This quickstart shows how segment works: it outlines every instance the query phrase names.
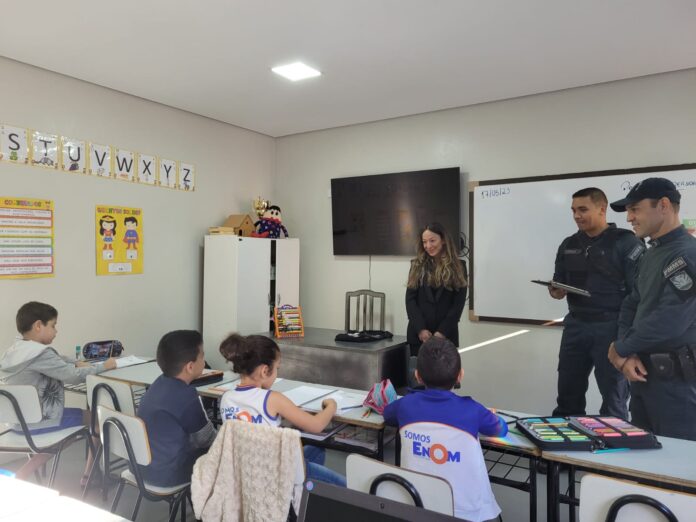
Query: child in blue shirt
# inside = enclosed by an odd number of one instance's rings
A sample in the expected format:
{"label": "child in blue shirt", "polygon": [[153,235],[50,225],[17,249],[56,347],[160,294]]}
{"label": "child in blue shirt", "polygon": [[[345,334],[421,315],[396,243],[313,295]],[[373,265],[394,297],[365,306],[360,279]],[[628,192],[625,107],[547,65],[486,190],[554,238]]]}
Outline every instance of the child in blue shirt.
{"label": "child in blue shirt", "polygon": [[383,414],[386,423],[398,426],[401,440],[401,465],[406,468],[445,478],[450,484],[454,493],[455,516],[476,522],[494,519],[500,514],[500,509],[494,498],[478,438],[479,433],[489,436],[506,436],[508,427],[503,420],[470,397],[459,396],[451,391],[463,376],[460,356],[452,341],[434,335],[421,346],[417,361],[416,379],[425,386],[425,390],[418,390],[388,405]]}
{"label": "child in blue shirt", "polygon": [[137,415],[144,421],[147,430],[152,459],[151,464],[141,469],[146,482],[155,486],[170,487],[190,482],[194,464],[197,458],[206,452],[213,442],[217,434],[211,422],[207,417],[195,387],[189,385],[193,380],[201,376],[205,365],[202,335],[193,330],[179,330],[166,333],[160,341],[157,350],[157,362],[163,374],[154,381],[142,398]]}
{"label": "child in blue shirt", "polygon": [[[337,405],[333,399],[323,400],[321,411],[315,415],[308,413],[297,406],[282,393],[270,390],[276,378],[281,359],[278,345],[270,338],[260,335],[243,336],[236,334],[232,334],[220,344],[220,351],[224,358],[233,364],[233,371],[241,376],[240,384],[234,389],[226,391],[220,402],[221,421],[233,419],[274,426],[280,426],[283,417],[303,431],[319,433],[328,425],[336,411]],[[307,472],[307,478],[342,486],[346,485],[345,477],[324,466],[325,451],[321,448],[310,446],[304,446],[304,454]]]}

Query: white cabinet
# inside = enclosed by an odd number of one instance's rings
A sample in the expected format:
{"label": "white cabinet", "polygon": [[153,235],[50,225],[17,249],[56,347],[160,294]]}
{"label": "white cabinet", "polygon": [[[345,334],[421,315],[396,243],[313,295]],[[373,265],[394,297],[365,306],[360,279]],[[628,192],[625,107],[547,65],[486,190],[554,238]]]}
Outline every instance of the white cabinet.
{"label": "white cabinet", "polygon": [[205,239],[203,305],[203,333],[206,350],[206,359],[217,367],[221,367],[222,359],[218,350],[220,342],[231,332],[237,332],[244,335],[268,331],[273,304],[286,304],[299,305],[299,239],[274,239],[242,237],[233,235],[207,235]]}
{"label": "white cabinet", "polygon": [[300,305],[299,300],[299,269],[300,245],[298,239],[283,239],[281,240],[274,240],[275,244],[275,286],[273,289],[274,298],[273,303],[278,306],[287,304],[295,306]]}

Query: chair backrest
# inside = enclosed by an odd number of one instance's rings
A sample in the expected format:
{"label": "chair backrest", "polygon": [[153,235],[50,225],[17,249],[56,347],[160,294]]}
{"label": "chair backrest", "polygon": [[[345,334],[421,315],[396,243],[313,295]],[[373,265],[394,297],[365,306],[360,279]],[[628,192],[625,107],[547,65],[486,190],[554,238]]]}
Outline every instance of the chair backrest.
{"label": "chair backrest", "polygon": [[[96,375],[88,375],[86,379],[87,397],[88,409],[93,410],[93,403],[96,398],[96,406],[101,405],[131,415],[135,415],[136,410],[133,392],[131,385],[125,382]],[[118,404],[114,404],[114,396]]]}
{"label": "chair backrest", "polygon": [[[626,481],[593,474],[588,474],[582,477],[580,488],[580,497],[579,518],[580,522],[593,522],[609,520],[620,522],[661,522],[678,520],[682,521],[693,520],[693,515],[696,510],[696,496],[684,493],[671,491]],[[677,518],[673,519],[661,512],[660,503]],[[614,507],[615,517],[607,518],[611,507],[620,499],[624,499]],[[627,503],[616,512],[623,502]],[[651,501],[651,505],[646,504]]]}
{"label": "chair backrest", "polygon": [[[385,330],[385,293],[363,289],[359,290],[346,292],[345,311],[345,327],[346,331],[355,330],[355,331],[370,330],[376,330],[374,322],[374,304],[375,299],[380,300],[378,304],[380,308],[379,317],[379,330]],[[352,327],[351,312],[354,309],[354,321],[355,327]],[[351,302],[354,298],[354,308]]]}
{"label": "chair backrest", "polygon": [[[396,480],[388,477],[384,479],[385,475],[396,475],[411,484],[419,496],[425,509],[448,515],[454,515],[454,504],[452,488],[448,482],[441,478],[426,474],[397,467],[356,454],[350,454],[346,461],[346,469],[347,487],[354,490],[373,494],[399,502],[416,505],[413,494],[409,491],[409,487],[403,485]],[[375,492],[373,485],[377,481],[377,487]]]}
{"label": "chair backrest", "polygon": [[[0,423],[16,424],[20,424],[17,407],[26,423],[34,423],[42,421],[42,412],[36,388],[30,385],[0,385]],[[12,397],[16,403],[16,408],[13,402]]]}
{"label": "chair backrest", "polygon": [[129,461],[132,465],[136,463],[143,466],[149,465],[151,461],[151,455],[148,436],[145,424],[140,418],[114,410],[98,404],[97,409],[101,438],[105,456],[112,454]]}

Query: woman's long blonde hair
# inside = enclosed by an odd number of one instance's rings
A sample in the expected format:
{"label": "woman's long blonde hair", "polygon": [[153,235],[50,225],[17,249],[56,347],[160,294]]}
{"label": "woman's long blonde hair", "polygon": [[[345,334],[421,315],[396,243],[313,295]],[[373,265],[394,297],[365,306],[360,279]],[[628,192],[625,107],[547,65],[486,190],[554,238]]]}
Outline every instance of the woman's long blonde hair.
{"label": "woman's long blonde hair", "polygon": [[[440,223],[435,222],[427,225],[421,231],[418,238],[417,257],[412,260],[407,284],[408,288],[414,289],[424,285],[435,287],[443,287],[449,290],[458,290],[468,285],[463,271],[462,264],[457,255],[457,251],[453,239]],[[443,239],[443,248],[440,255],[436,258],[431,257],[424,249],[422,241],[422,235],[426,230],[436,234]]]}

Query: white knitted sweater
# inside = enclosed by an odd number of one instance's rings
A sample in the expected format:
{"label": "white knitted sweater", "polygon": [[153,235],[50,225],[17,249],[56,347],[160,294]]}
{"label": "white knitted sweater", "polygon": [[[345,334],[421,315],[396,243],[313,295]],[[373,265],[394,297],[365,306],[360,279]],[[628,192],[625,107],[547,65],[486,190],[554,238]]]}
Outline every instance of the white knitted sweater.
{"label": "white knitted sweater", "polygon": [[281,428],[235,420],[229,420],[224,423],[208,453],[197,460],[194,467],[191,486],[192,498],[196,518],[206,522],[285,522],[292,502],[297,513],[304,477],[304,464],[299,432],[293,429]]}

